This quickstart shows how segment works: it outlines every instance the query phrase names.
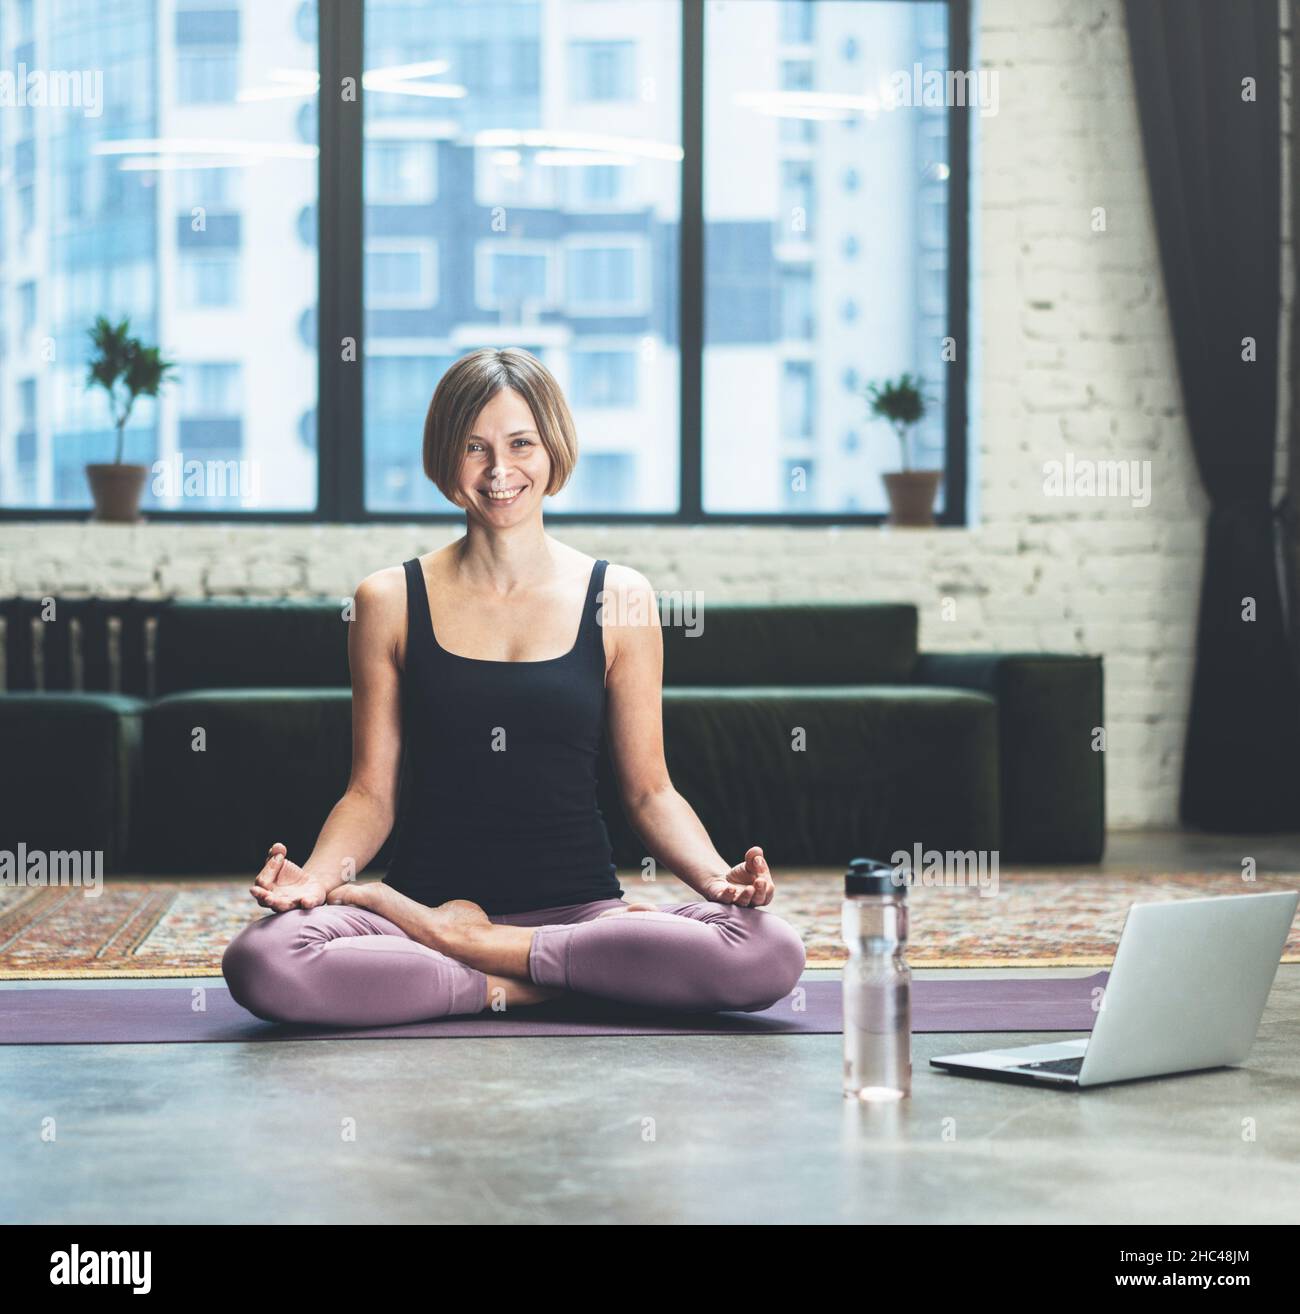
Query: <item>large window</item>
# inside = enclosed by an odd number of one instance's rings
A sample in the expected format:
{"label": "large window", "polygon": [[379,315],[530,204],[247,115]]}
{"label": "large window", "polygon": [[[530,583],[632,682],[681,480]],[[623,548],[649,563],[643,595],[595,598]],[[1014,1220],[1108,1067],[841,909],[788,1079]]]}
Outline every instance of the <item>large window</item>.
{"label": "large window", "polygon": [[916,465],[944,469],[940,521],[962,523],[965,497],[967,107],[950,103],[951,71],[969,67],[969,0],[369,0],[318,7],[315,0],[41,0],[0,7],[0,69],[103,70],[103,108],[15,108],[0,113],[0,513],[85,513],[85,462],[111,459],[113,439],[105,397],[85,388],[86,331],[97,314],[121,318],[180,365],[177,385],[135,407],[126,436],[126,459],[148,463],[212,455],[253,469],[257,496],[167,484],[144,499],[151,515],[226,514],[353,520],[459,514],[422,475],[422,425],[432,392],[451,362],[480,345],[521,345],[558,377],[577,421],[581,458],[571,483],[549,506],[557,516],[679,521],[871,522],[886,511],[881,475],[899,462],[893,432],[868,414],[868,385],[907,372],[921,377],[930,408],[912,443]]}
{"label": "large window", "polygon": [[704,328],[702,431],[704,512],[879,513],[887,509],[881,473],[898,467],[897,442],[887,425],[867,419],[866,385],[907,371],[921,376],[932,407],[914,439],[914,457],[921,466],[943,466],[948,371],[943,341],[949,330],[947,294],[948,110],[942,103],[890,107],[896,73],[941,72],[949,65],[947,5],[826,0],[794,5],[768,0],[739,4],[718,0],[705,5],[704,261],[708,294]]}
{"label": "large window", "polygon": [[[114,434],[106,395],[85,386],[89,328],[97,315],[130,320],[130,330],[178,364],[172,387],[135,405],[125,432],[124,460],[159,467],[145,488],[145,512],[314,511],[317,505],[316,454],[304,437],[314,433],[317,369],[315,346],[300,331],[316,310],[317,146],[299,134],[300,107],[316,100],[317,54],[313,21],[304,26],[301,0],[114,1],[39,0],[27,5],[0,5],[0,66],[64,85],[65,101],[0,108],[0,176],[13,175],[0,193],[0,507],[72,510],[91,504],[83,466],[114,459]],[[256,479],[258,498],[229,479],[231,461]]]}
{"label": "large window", "polygon": [[[437,377],[455,357],[479,345],[528,345],[558,377],[574,412],[582,451],[578,475],[552,504],[557,511],[675,513],[678,507],[679,398],[676,305],[682,155],[679,6],[662,0],[609,5],[532,0],[426,1],[370,0],[365,9],[365,373],[364,377],[365,505],[371,511],[453,510],[421,472],[422,424]],[[417,308],[393,300],[425,286],[414,256],[396,254],[415,234],[431,240],[441,254],[436,299]],[[437,177],[437,194],[422,179]]]}

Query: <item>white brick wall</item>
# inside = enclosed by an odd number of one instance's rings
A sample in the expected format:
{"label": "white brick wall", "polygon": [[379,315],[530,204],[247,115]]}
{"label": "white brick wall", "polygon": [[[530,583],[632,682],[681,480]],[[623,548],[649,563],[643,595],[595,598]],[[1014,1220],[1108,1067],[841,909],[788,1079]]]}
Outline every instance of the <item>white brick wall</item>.
{"label": "white brick wall", "polygon": [[[1205,512],[1184,428],[1130,82],[1121,6],[1102,0],[984,0],[976,52],[1000,77],[1000,113],[972,119],[977,133],[973,398],[976,526],[968,530],[894,531],[873,529],[564,527],[560,537],[586,551],[637,567],[661,589],[688,588],[737,599],[854,598],[915,601],[921,610],[922,646],[930,650],[1033,649],[1102,653],[1106,660],[1108,811],[1114,827],[1175,824]],[[0,594],[99,591],[154,595],[347,595],[366,572],[438,546],[459,531],[420,527],[106,526],[16,523],[0,526]],[[1155,494],[1144,510],[1113,499],[1053,500],[1042,493],[1043,462],[1070,452],[1078,458],[1150,460]],[[1107,232],[1091,232],[1092,208],[1106,207]],[[955,621],[940,617],[946,596],[957,602]]]}

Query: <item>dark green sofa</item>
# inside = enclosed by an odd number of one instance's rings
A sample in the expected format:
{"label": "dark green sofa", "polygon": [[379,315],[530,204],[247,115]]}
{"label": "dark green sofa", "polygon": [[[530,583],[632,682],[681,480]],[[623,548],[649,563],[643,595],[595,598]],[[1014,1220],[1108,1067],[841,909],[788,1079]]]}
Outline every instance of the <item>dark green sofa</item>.
{"label": "dark green sofa", "polygon": [[[724,854],[738,858],[749,844],[762,843],[773,866],[838,865],[859,854],[886,856],[900,848],[996,850],[1003,861],[1088,862],[1100,858],[1104,844],[1103,755],[1093,750],[1093,730],[1102,724],[1102,670],[1099,658],[1040,654],[919,654],[913,606],[863,603],[763,604],[709,603],[697,634],[665,610],[664,732],[670,774]],[[177,872],[250,871],[277,838],[303,858],[348,778],[351,738],[345,620],[335,603],[287,601],[63,602],[59,622],[32,622],[32,602],[0,603],[7,636],[7,690],[0,698],[0,735],[7,748],[0,771],[0,848],[102,849],[108,871]],[[622,815],[607,751],[602,758],[600,797],[620,867],[638,867],[647,854]]]}

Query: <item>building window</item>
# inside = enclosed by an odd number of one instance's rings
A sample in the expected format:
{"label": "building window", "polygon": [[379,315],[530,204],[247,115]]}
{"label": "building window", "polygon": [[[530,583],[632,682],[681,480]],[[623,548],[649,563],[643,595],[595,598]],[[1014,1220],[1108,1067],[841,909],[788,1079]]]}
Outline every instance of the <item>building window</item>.
{"label": "building window", "polygon": [[[238,88],[240,40],[240,14],[239,9],[196,0],[182,0],[175,15],[176,71],[176,100],[178,105],[186,106],[230,103],[236,100]],[[107,21],[117,27],[121,22],[110,17]]]}
{"label": "building window", "polygon": [[632,100],[635,96],[635,65],[636,43],[632,41],[573,41],[569,47],[570,86],[572,100],[579,102],[611,102]]}
{"label": "building window", "polygon": [[372,239],[366,250],[366,268],[365,272],[367,303],[373,309],[389,309],[431,306],[437,299],[436,247],[432,243],[413,239]]}
{"label": "building window", "polygon": [[235,101],[238,87],[238,58],[235,52],[190,51],[179,53],[177,59],[177,103],[184,106],[194,106],[229,103]]}
{"label": "building window", "polygon": [[592,505],[627,505],[635,499],[636,460],[633,454],[625,452],[596,452],[585,453],[575,469],[572,481],[564,491],[568,498]]}
{"label": "building window", "polygon": [[816,493],[814,481],[816,462],[813,458],[787,458],[783,463],[783,473],[778,501],[781,509],[789,513],[799,513],[807,510],[808,503],[814,501]]}
{"label": "building window", "polygon": [[35,282],[28,281],[20,285],[18,289],[19,317],[19,332],[24,336],[30,333],[35,326],[36,318],[36,298],[37,290]]}
{"label": "building window", "polygon": [[[194,509],[218,510],[242,502],[258,504],[262,494],[260,474],[245,461],[243,427],[242,366],[238,363],[201,363],[188,363],[180,369],[180,417],[178,422],[177,483],[183,491],[184,502]],[[198,484],[185,482],[193,462],[204,463]]]}
{"label": "building window", "polygon": [[527,148],[485,148],[475,149],[475,194],[478,204],[489,207],[500,206],[513,206],[547,210],[559,209],[560,204],[560,188],[568,174],[582,171],[577,169],[558,169],[546,165],[543,150]]}
{"label": "building window", "polygon": [[365,176],[366,204],[404,205],[431,204],[436,198],[436,144],[424,141],[381,140],[371,143],[367,154]]}
{"label": "building window", "polygon": [[478,252],[478,277],[476,281],[476,302],[482,308],[495,310],[532,308],[537,310],[552,303],[554,298],[551,288],[551,253],[548,249],[500,248],[492,244],[480,244]]}
{"label": "building window", "polygon": [[780,30],[780,40],[786,44],[807,44],[813,40],[813,21],[815,10],[814,5],[807,0],[779,0]]}
{"label": "building window", "polygon": [[782,295],[782,334],[787,340],[805,341],[813,339],[816,333],[813,304],[813,289],[812,270],[807,267],[788,267],[782,271],[781,285]]}
{"label": "building window", "polygon": [[785,232],[802,241],[811,240],[814,234],[815,202],[812,164],[804,160],[781,160],[780,165],[780,222]]}
{"label": "building window", "polygon": [[317,5],[315,0],[303,0],[295,17],[295,27],[300,40],[306,43],[313,44],[317,42],[319,29]]}
{"label": "building window", "polygon": [[782,437],[788,440],[802,440],[813,437],[814,423],[813,367],[809,361],[786,361],[783,367],[781,405]]}
{"label": "building window", "polygon": [[637,357],[634,351],[624,350],[579,348],[573,352],[570,391],[574,406],[584,408],[628,408],[637,404],[636,385]]}
{"label": "building window", "polygon": [[574,182],[575,194],[570,202],[578,209],[589,207],[612,207],[622,204],[627,196],[632,173],[631,167],[620,165],[604,164],[575,168],[568,171]]}
{"label": "building window", "polygon": [[634,315],[646,312],[639,268],[639,246],[632,243],[606,243],[594,241],[570,246],[567,253],[567,300],[569,313],[579,315]]}
{"label": "building window", "polygon": [[31,232],[35,225],[35,189],[33,185],[27,184],[16,189],[16,193],[18,217],[18,227],[20,234],[25,235]]}
{"label": "building window", "polygon": [[239,258],[237,254],[223,252],[206,254],[184,253],[179,262],[179,303],[182,308],[192,310],[233,308],[239,304]]}
{"label": "building window", "polygon": [[184,363],[178,370],[181,412],[184,416],[202,418],[239,416],[243,407],[241,364],[237,363],[201,363]]}
{"label": "building window", "polygon": [[[801,59],[783,59],[780,64],[780,87],[782,91],[795,93],[813,91],[815,78],[813,60]],[[792,112],[779,119],[781,142],[810,145],[816,141],[817,122],[814,118]]]}
{"label": "building window", "polygon": [[238,210],[240,185],[244,171],[236,167],[202,167],[177,169],[172,172],[173,195],[178,209],[187,214],[196,209],[218,213]]}

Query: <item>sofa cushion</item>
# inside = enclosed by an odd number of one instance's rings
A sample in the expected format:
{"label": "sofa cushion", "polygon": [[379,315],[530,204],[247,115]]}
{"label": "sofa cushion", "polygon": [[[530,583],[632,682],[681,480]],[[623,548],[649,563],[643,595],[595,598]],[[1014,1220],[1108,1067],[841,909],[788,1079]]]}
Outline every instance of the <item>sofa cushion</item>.
{"label": "sofa cushion", "polygon": [[274,688],[345,688],[349,685],[347,650],[347,623],[343,618],[343,603],[282,600],[177,602],[160,614],[157,644],[157,690],[161,695],[190,690]]}
{"label": "sofa cushion", "polygon": [[1018,862],[1096,862],[1103,854],[1105,837],[1104,756],[1096,731],[1104,725],[1102,659],[1096,656],[1026,653],[946,653],[921,656],[915,678],[924,685],[967,688],[996,698],[999,713],[1000,769],[1005,858]]}
{"label": "sofa cushion", "polygon": [[[920,842],[924,848],[996,849],[1000,842],[997,707],[991,697],[966,691],[872,686],[830,686],[814,689],[773,687],[665,689],[664,698],[665,755],[674,785],[696,811],[720,852],[732,863],[740,860],[748,846],[761,843],[772,865],[838,865],[860,855],[884,857]],[[601,802],[620,866],[640,867],[648,854],[624,817],[607,745],[601,767]],[[796,749],[798,729],[803,729],[802,749]]]}
{"label": "sofa cushion", "polygon": [[272,842],[284,842],[292,860],[305,862],[331,807],[344,793],[351,768],[351,694],[345,688],[312,690],[278,689],[207,690],[168,696],[153,703],[145,712],[143,744],[144,780],[135,854],[144,871],[257,872]]}
{"label": "sofa cushion", "polygon": [[104,871],[119,870],[125,862],[129,820],[139,777],[141,718],[145,703],[134,697],[114,693],[8,693],[0,697],[0,818],[0,848],[12,850],[24,842],[29,850],[103,852]]}
{"label": "sofa cushion", "polygon": [[819,602],[794,604],[703,603],[697,617],[665,596],[660,605],[664,645],[664,682],[666,686],[792,686],[901,683],[910,680],[917,656],[917,612],[912,605]]}

